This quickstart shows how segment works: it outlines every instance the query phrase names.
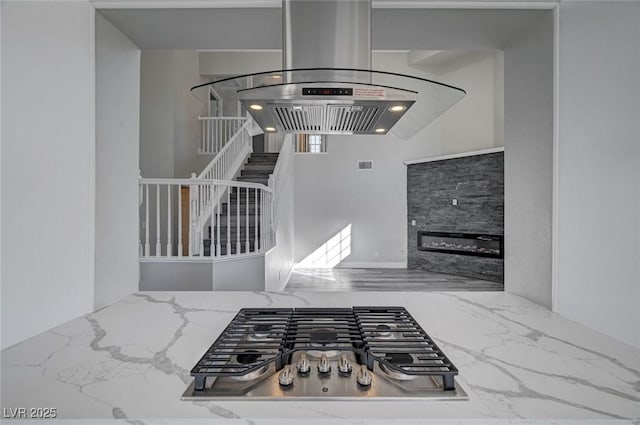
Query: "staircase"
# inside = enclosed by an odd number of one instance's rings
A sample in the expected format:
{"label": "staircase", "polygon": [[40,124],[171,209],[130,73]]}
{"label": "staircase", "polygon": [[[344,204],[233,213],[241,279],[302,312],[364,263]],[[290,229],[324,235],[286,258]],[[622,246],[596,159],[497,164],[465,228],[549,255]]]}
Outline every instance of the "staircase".
{"label": "staircase", "polygon": [[[260,240],[260,219],[262,200],[262,192],[250,188],[234,187],[222,199],[218,208],[214,209],[212,222],[220,224],[208,226],[207,238],[204,239],[204,256],[221,256],[257,252],[256,245]],[[257,183],[268,186],[270,176],[274,171],[278,157],[278,153],[252,153],[235,180],[246,183]]]}
{"label": "staircase", "polygon": [[248,160],[241,172],[241,175],[237,177],[237,181],[260,183],[266,186],[268,183],[269,176],[273,173],[278,157],[279,153],[252,153],[248,159]]}

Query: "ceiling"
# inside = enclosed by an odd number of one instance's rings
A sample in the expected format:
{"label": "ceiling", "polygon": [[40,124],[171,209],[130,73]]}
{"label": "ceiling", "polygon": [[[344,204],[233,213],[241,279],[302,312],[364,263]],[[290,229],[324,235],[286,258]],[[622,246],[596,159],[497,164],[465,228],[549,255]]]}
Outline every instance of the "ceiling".
{"label": "ceiling", "polygon": [[[277,7],[258,7],[254,8],[141,8],[115,8],[99,9],[100,13],[142,49],[250,50],[281,49],[282,42],[281,25],[281,9]],[[551,10],[537,9],[471,9],[373,8],[372,13],[372,45],[374,50],[488,50],[502,49],[524,29],[532,25]]]}

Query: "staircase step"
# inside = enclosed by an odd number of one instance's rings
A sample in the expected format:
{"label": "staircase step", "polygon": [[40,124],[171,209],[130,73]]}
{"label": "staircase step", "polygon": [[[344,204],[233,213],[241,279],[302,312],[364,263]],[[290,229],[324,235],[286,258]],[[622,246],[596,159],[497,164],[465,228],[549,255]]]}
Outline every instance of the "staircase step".
{"label": "staircase step", "polygon": [[[248,201],[250,207],[255,207],[256,204],[259,205],[261,200],[260,194],[258,194],[257,202],[255,196],[252,190],[249,196],[249,203]],[[237,194],[231,193],[229,200],[232,207],[237,206],[238,200]],[[241,194],[239,199],[241,207],[247,204],[247,199],[245,195]],[[222,204],[226,204],[227,199],[225,197]]]}
{"label": "staircase step", "polygon": [[[218,227],[209,225],[206,230],[205,237],[212,238],[210,237],[217,238]],[[232,222],[229,228],[229,233],[233,241],[237,238],[238,225],[234,222]],[[226,238],[227,234],[227,225],[226,220],[224,221],[221,220],[219,228],[220,230],[220,238]],[[250,222],[248,227],[249,231],[249,239],[255,238],[254,237],[256,230],[255,222]],[[242,223],[239,230],[241,235],[241,240],[244,240],[246,237],[246,230],[247,228],[246,223]],[[258,235],[260,232],[260,223],[258,219]]]}
{"label": "staircase step", "polygon": [[[221,245],[226,245],[227,241],[228,240],[233,244],[235,244],[237,240],[238,240],[237,235],[232,235],[229,239],[227,239],[226,234],[221,233],[220,242]],[[217,245],[218,241],[217,236],[215,233],[212,237],[207,239],[207,240],[211,240],[215,242]],[[240,238],[240,241],[243,245],[247,239],[245,234],[242,234]],[[250,242],[257,240],[255,236],[252,232],[252,234],[250,234],[248,238]],[[258,240],[260,237],[260,235],[258,235]]]}
{"label": "staircase step", "polygon": [[[243,197],[240,203],[240,207],[239,209],[240,215],[245,215],[248,213],[252,217],[259,213],[259,205],[254,202],[250,202],[247,207],[246,201]],[[229,207],[226,202],[221,205],[221,214],[225,215],[229,210],[232,215],[237,214],[238,210],[238,206],[236,202],[231,202],[230,209]]]}
{"label": "staircase step", "polygon": [[[255,206],[260,204],[260,199],[262,198],[258,197],[257,203],[255,198],[252,193],[249,197],[249,201],[248,203],[250,208],[255,208]],[[233,208],[237,206],[238,202],[237,199],[239,198],[232,193],[229,200],[232,207],[232,211],[236,211]],[[246,197],[242,194],[240,197],[240,201],[241,209],[243,205],[246,207],[247,201]],[[225,202],[221,205],[226,205],[227,203],[225,198]]]}
{"label": "staircase step", "polygon": [[265,157],[261,156],[257,156],[251,155],[248,160],[251,163],[270,163],[275,164],[277,161],[277,156]]}
{"label": "staircase step", "polygon": [[242,169],[242,173],[263,175],[267,176],[273,173],[274,170],[272,168],[268,169],[256,169],[249,167],[245,167]]}
{"label": "staircase step", "polygon": [[264,185],[268,185],[268,178],[252,177],[242,176],[240,176],[235,180],[243,182],[259,183]]}
{"label": "staircase step", "polygon": [[238,209],[237,203],[233,202],[228,206],[226,202],[221,205],[221,213],[226,215],[228,211],[233,215],[237,214],[239,209],[240,215],[244,215],[249,214],[249,216],[253,216],[259,213],[259,205],[254,202],[250,202],[248,206],[247,205],[243,198]]}
{"label": "staircase step", "polygon": [[269,174],[273,173],[274,167],[275,166],[264,164],[259,164],[259,166],[256,166],[256,164],[246,164],[242,169],[242,171],[250,172],[255,173],[264,173]]}
{"label": "staircase step", "polygon": [[250,154],[253,157],[273,157],[277,158],[279,155],[279,153],[277,152],[254,152]]}
{"label": "staircase step", "polygon": [[[237,214],[233,214],[229,215],[220,213],[220,219],[219,224],[221,228],[226,228],[227,224],[227,219],[232,228],[236,227],[239,220],[241,229],[246,227],[247,221],[250,229],[254,227],[256,222],[256,214],[251,214],[247,215],[242,213],[239,217]],[[257,221],[260,222],[260,217],[257,215]],[[216,216],[215,218],[216,224],[218,224]]]}
{"label": "staircase step", "polygon": [[247,177],[268,178],[272,173],[272,171],[266,171],[246,170],[246,169],[241,171],[241,176],[246,177]]}
{"label": "staircase step", "polygon": [[[227,235],[226,228],[220,228],[220,243],[225,245],[228,239],[234,244],[238,239],[238,235],[236,232],[235,228],[230,229],[229,236],[228,238]],[[250,231],[247,239],[247,236],[244,230],[241,229],[239,241],[243,242],[248,239],[250,240],[255,240],[256,238],[255,231]],[[215,240],[217,244],[218,237],[217,233],[213,233],[209,239]],[[260,234],[258,231],[258,239],[260,238]],[[208,234],[204,236],[209,236]]]}
{"label": "staircase step", "polygon": [[254,171],[252,170],[261,171],[267,171],[272,172],[274,168],[275,164],[267,163],[261,163],[256,162],[252,163],[248,163],[244,165],[244,170],[250,171],[248,170]]}
{"label": "staircase step", "polygon": [[274,161],[254,160],[249,159],[247,163],[245,164],[248,166],[267,166],[271,169],[275,169],[276,162]]}

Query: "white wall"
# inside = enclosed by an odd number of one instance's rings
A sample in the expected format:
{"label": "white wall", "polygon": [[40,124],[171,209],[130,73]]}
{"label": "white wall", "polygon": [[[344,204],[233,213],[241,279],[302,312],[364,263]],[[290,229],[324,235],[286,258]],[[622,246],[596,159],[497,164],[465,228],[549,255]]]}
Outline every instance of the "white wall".
{"label": "white wall", "polygon": [[92,311],[94,299],[94,197],[95,147],[94,12],[90,4],[82,2],[2,2],[2,11],[2,263],[2,349],[78,316]]}
{"label": "white wall", "polygon": [[[343,261],[355,266],[392,266],[403,267],[406,263],[406,169],[402,161],[440,154],[439,133],[439,123],[434,123],[414,140],[406,141],[387,136],[380,137],[364,136],[328,137],[328,154],[296,154],[295,162],[295,261],[300,262],[344,228],[351,224],[351,254]],[[357,159],[373,161],[373,169],[368,171],[357,171],[356,164]]]}
{"label": "white wall", "polygon": [[265,283],[265,257],[261,255],[246,257],[232,258],[217,261],[208,265],[212,270],[213,291],[263,291]]}
{"label": "white wall", "polygon": [[279,197],[278,204],[274,206],[274,216],[278,217],[275,239],[277,245],[265,254],[264,262],[265,266],[265,291],[282,291],[285,287],[294,264],[294,232],[295,228],[294,219],[294,192],[295,188],[294,167],[294,159],[292,149],[286,158],[287,153],[283,152],[279,159],[286,161],[281,169],[280,182],[281,187],[276,188]]}
{"label": "white wall", "polygon": [[212,76],[237,75],[261,72],[272,70],[277,70],[282,68],[282,56],[281,51],[255,51],[251,52],[241,51],[203,51],[199,53],[199,73],[202,75]]}
{"label": "white wall", "polygon": [[[3,225],[2,216],[2,198],[1,194],[2,186],[2,174],[1,170],[2,158],[2,116],[2,105],[3,101],[0,101],[0,306],[2,306],[2,293],[3,295],[2,285],[4,274],[3,275],[2,262],[3,258],[2,253],[2,247],[3,243],[2,234],[2,223]],[[0,1],[0,99],[2,99],[2,88],[3,82],[2,73],[2,42],[1,44],[2,36],[2,4]],[[2,335],[2,327],[0,323],[0,348],[1,350],[4,346]],[[2,320],[1,316],[0,320]]]}
{"label": "white wall", "polygon": [[640,151],[638,117],[640,109],[640,25],[640,2],[561,2],[560,15],[560,64],[559,87],[560,115],[558,161],[558,218],[557,289],[557,311],[561,314],[640,348]]}
{"label": "white wall", "polygon": [[553,15],[549,10],[540,21],[504,49],[504,85],[505,191],[505,290],[522,296],[550,308],[551,304],[551,272],[552,262],[551,243],[552,215],[553,115]]}
{"label": "white wall", "polygon": [[141,176],[149,178],[171,178],[174,174],[174,149],[173,145],[174,129],[173,111],[174,107],[173,76],[173,65],[170,54],[163,50],[141,50],[140,89],[140,140],[139,155]]}
{"label": "white wall", "polygon": [[[401,140],[391,136],[328,136],[328,154],[297,154],[295,164],[295,261],[300,262],[351,223],[351,252],[341,266],[406,267],[407,233],[406,189],[406,169],[402,161],[460,152],[478,150],[497,146],[494,137],[494,84],[493,57],[490,53],[464,67],[442,75],[432,75],[422,70],[407,67],[407,53],[377,53],[373,54],[373,68],[422,76],[462,87],[468,91],[467,97],[410,140]],[[370,171],[356,171],[356,160],[373,160],[374,169]]]}
{"label": "white wall", "polygon": [[188,178],[192,172],[199,173],[212,158],[208,156],[201,156],[197,154],[201,138],[200,123],[197,119],[199,115],[206,115],[207,108],[189,93],[189,89],[202,81],[198,69],[198,52],[194,50],[142,50],[140,83],[141,87],[140,102],[140,167],[143,177],[165,177]]}
{"label": "white wall", "polygon": [[137,180],[139,165],[139,144],[140,50],[100,14],[96,14],[96,220],[95,308],[101,307],[138,290],[139,270],[138,257],[138,193]]}
{"label": "white wall", "polygon": [[501,50],[496,52],[494,56],[494,64],[493,68],[494,76],[494,116],[493,114],[494,123],[493,127],[494,131],[494,145],[497,147],[504,146],[504,51]]}
{"label": "white wall", "polygon": [[164,262],[156,261],[144,261],[140,263],[140,291],[211,291],[213,279],[212,274],[212,265],[210,262],[168,261]]}
{"label": "white wall", "polygon": [[201,124],[197,117],[206,115],[208,108],[194,97],[190,92],[190,88],[205,81],[199,76],[198,61],[198,52],[193,50],[176,50],[172,52],[174,64],[174,141],[174,176],[178,178],[189,177],[193,172],[200,173],[212,158],[208,156],[201,156],[196,153],[201,144]]}
{"label": "white wall", "polygon": [[446,81],[458,82],[459,86],[467,90],[465,98],[441,116],[442,146],[442,154],[458,153],[485,149],[492,147],[501,147],[503,144],[501,115],[502,111],[499,106],[501,102],[500,91],[502,76],[501,63],[496,63],[497,52],[475,52],[469,54],[470,63],[441,76],[435,76],[437,80],[446,78]]}

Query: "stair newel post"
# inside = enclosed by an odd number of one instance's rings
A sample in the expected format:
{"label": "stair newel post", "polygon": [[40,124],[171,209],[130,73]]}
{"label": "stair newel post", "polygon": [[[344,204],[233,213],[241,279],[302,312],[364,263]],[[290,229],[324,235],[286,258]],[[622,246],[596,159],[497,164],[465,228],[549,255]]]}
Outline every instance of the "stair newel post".
{"label": "stair newel post", "polygon": [[[197,217],[198,195],[198,188],[197,184],[193,183],[189,185],[189,197],[190,212],[189,239],[189,248],[188,252],[189,256],[195,255],[198,247],[200,243],[196,243],[197,229]],[[191,176],[191,180],[196,180],[197,178],[196,174],[192,172]]]}
{"label": "stair newel post", "polygon": [[259,215],[258,192],[258,188],[254,188],[254,194],[255,202],[254,206],[255,210],[254,217],[255,226],[254,229],[254,252],[257,252],[259,247],[258,242],[258,219]]}
{"label": "stair newel post", "polygon": [[150,224],[149,217],[150,219],[149,212],[149,197],[150,199],[149,192],[150,186],[148,183],[146,186],[146,191],[145,214],[145,222],[144,220],[145,226],[145,257],[150,257],[150,229],[149,231]]}
{"label": "stair newel post", "polygon": [[178,198],[177,205],[178,205],[177,210],[178,218],[177,222],[178,238],[177,245],[178,253],[178,257],[183,257],[182,230],[182,185],[177,185],[177,200]]}
{"label": "stair newel post", "polygon": [[240,254],[241,253],[240,232],[240,203],[241,187],[237,186],[239,187],[236,187],[236,229],[237,233],[236,238],[236,254]]}
{"label": "stair newel post", "polygon": [[216,198],[216,222],[215,226],[216,234],[216,257],[221,256],[221,240],[220,242],[221,236],[220,223],[221,203],[222,197],[220,192],[221,188],[220,186],[216,185],[215,200]]}
{"label": "stair newel post", "polygon": [[230,233],[231,227],[230,218],[231,214],[230,207],[231,207],[230,200],[230,195],[231,187],[227,185],[226,189],[227,195],[227,209],[226,213],[227,223],[227,227],[226,250],[226,255],[230,255],[231,253],[231,231]]}
{"label": "stair newel post", "polygon": [[200,256],[204,256],[204,227],[205,223],[202,222],[202,217],[204,214],[207,203],[207,191],[204,183],[200,183],[198,186],[198,191],[199,195],[198,202],[197,225],[197,236],[199,244],[198,253]]}
{"label": "stair newel post", "polygon": [[172,217],[171,188],[171,184],[167,184],[167,254],[166,252],[167,257],[172,257],[172,223],[171,221]]}
{"label": "stair newel post", "polygon": [[161,256],[161,234],[160,211],[160,184],[156,184],[156,250],[155,254],[157,258]]}
{"label": "stair newel post", "polygon": [[[142,205],[144,199],[143,194],[144,187],[142,181],[141,172],[142,171],[138,170],[138,204],[139,210]],[[141,234],[142,230],[140,227],[138,230],[138,239],[139,257],[143,257],[144,253],[142,242],[142,238]],[[142,224],[146,227],[145,223]]]}
{"label": "stair newel post", "polygon": [[245,227],[246,225],[245,234],[245,253],[249,253],[250,251],[249,236],[249,201],[250,189],[251,188],[247,187],[245,193],[245,200],[246,204],[245,215]]}
{"label": "stair newel post", "polygon": [[264,213],[265,211],[264,218],[264,251],[266,252],[269,248],[269,233],[271,230],[271,225],[269,224],[270,218],[271,192],[265,189],[264,198]]}
{"label": "stair newel post", "polygon": [[208,205],[207,214],[209,218],[209,229],[208,233],[209,241],[209,256],[214,257],[215,253],[215,242],[214,238],[215,224],[215,211],[218,200],[216,196],[216,185],[212,182],[209,187],[209,191],[210,200]]}

